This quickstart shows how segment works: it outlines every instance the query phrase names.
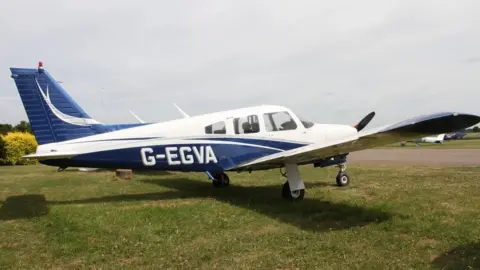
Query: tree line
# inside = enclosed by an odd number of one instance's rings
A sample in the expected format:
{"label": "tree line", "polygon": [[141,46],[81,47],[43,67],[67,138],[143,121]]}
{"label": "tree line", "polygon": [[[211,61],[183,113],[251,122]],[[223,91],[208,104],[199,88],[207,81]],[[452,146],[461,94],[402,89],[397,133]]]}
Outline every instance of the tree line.
{"label": "tree line", "polygon": [[32,134],[33,134],[30,123],[26,121],[21,121],[21,122],[14,126],[10,124],[0,124],[0,135],[2,135],[6,134],[10,132],[26,132]]}

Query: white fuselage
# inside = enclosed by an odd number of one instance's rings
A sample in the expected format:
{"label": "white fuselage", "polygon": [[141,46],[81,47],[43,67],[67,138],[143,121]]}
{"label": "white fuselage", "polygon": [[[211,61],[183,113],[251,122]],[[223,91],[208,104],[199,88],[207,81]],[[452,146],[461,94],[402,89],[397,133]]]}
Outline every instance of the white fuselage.
{"label": "white fuselage", "polygon": [[[310,122],[306,125],[302,124],[302,120],[289,109],[281,106],[264,105],[201,115],[125,129],[62,142],[42,145],[38,147],[37,153],[46,153],[51,151],[85,153],[141,146],[147,142],[151,145],[157,143],[162,144],[167,140],[171,143],[181,143],[191,138],[233,137],[238,138],[259,138],[267,140],[293,142],[302,144],[321,143],[332,141],[357,134],[357,130],[353,126],[328,124],[315,124]],[[277,112],[287,112],[295,123],[296,128],[289,130],[269,130],[267,114]],[[236,133],[234,118],[250,116],[257,116],[256,120],[259,128],[256,133]],[[206,127],[224,120],[224,134],[206,134]]]}

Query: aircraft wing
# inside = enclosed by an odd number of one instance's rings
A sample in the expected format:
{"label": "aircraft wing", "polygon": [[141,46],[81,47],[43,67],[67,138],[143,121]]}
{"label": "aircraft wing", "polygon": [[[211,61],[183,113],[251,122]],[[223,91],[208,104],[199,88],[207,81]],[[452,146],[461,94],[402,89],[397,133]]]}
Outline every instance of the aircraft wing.
{"label": "aircraft wing", "polygon": [[450,132],[475,125],[476,123],[480,122],[480,116],[475,115],[446,112],[415,117],[398,123],[360,132],[353,136],[341,138],[333,142],[312,144],[298,148],[274,154],[250,161],[230,169],[230,170],[255,169],[264,169],[283,166],[287,163],[305,164],[314,162],[323,159],[352,152],[408,140],[429,135]]}

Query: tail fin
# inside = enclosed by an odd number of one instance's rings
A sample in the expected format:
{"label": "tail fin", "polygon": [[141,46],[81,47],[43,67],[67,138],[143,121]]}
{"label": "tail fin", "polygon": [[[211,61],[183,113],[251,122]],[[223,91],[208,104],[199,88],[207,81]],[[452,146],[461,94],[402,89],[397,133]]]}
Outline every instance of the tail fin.
{"label": "tail fin", "polygon": [[39,145],[75,139],[101,133],[99,129],[101,129],[103,125],[90,117],[82,109],[67,93],[62,87],[44,68],[40,61],[38,69],[16,68],[10,68],[12,74],[11,76],[15,82],[33,131]]}

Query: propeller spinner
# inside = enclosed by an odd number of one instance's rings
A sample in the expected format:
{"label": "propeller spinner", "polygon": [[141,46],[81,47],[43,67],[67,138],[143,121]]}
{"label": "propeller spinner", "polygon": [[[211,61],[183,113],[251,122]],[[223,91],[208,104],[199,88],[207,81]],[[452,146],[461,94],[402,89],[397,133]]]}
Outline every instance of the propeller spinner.
{"label": "propeller spinner", "polygon": [[373,118],[375,116],[375,112],[373,110],[372,112],[365,116],[359,123],[354,126],[357,130],[358,132],[365,128],[368,124]]}

